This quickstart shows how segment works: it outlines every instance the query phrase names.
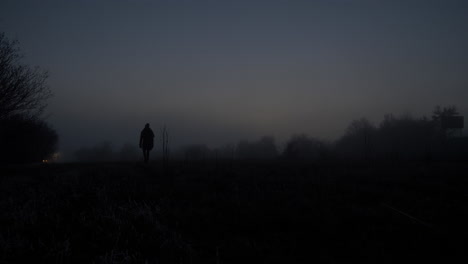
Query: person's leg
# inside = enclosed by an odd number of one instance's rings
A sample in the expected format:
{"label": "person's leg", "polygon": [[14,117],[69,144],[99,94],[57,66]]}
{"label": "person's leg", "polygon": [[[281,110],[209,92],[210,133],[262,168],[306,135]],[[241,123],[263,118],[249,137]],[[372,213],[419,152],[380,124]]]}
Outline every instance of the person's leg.
{"label": "person's leg", "polygon": [[146,156],[146,150],[144,149],[142,149],[144,158],[144,159],[145,164],[147,159]]}
{"label": "person's leg", "polygon": [[149,161],[149,150],[146,150],[146,163],[150,162]]}

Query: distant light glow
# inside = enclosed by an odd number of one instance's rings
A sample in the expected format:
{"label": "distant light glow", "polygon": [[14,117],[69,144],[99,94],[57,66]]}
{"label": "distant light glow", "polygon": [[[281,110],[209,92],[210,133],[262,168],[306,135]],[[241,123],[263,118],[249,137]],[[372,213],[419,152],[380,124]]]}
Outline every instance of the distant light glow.
{"label": "distant light glow", "polygon": [[50,163],[57,162],[61,157],[62,156],[60,152],[57,152],[53,153],[48,159],[44,159],[43,158],[42,163]]}
{"label": "distant light glow", "polygon": [[55,152],[54,154],[53,152],[51,159],[53,162],[57,162],[61,157],[61,153],[59,152]]}

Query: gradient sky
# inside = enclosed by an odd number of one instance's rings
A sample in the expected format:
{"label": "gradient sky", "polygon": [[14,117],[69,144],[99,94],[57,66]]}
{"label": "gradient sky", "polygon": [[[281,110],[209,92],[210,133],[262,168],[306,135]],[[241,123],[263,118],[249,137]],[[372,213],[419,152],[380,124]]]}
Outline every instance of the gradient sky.
{"label": "gradient sky", "polygon": [[429,115],[435,105],[456,105],[462,114],[468,114],[468,1],[392,0],[255,1],[105,0],[0,0],[0,29],[11,39],[17,39],[26,57],[25,62],[50,71],[49,84],[55,95],[50,101],[47,120],[58,130],[62,151],[109,140],[117,146],[125,142],[137,143],[140,130],[149,121],[157,134],[163,124],[168,125],[172,146],[190,143],[206,143],[211,146],[246,139],[253,140],[262,135],[273,135],[281,142],[296,133],[304,133],[321,138],[332,140],[340,137],[351,120],[366,117],[377,123],[388,113],[400,114],[409,113],[415,116]]}

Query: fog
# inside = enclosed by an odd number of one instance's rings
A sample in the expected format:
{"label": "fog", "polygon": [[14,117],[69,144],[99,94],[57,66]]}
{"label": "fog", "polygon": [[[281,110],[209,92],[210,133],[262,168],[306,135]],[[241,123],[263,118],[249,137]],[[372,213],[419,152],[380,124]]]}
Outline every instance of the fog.
{"label": "fog", "polygon": [[150,123],[157,136],[164,125],[168,128],[171,148],[194,143],[203,143],[213,147],[245,140],[256,140],[264,135],[273,136],[280,144],[296,133],[303,133],[322,139],[333,140],[341,136],[351,121],[363,117],[377,123],[388,113],[430,116],[434,105],[456,105],[463,116],[467,114],[468,78],[464,69],[468,69],[468,4],[464,1],[283,1],[240,1],[232,2],[212,1],[45,1],[7,0],[0,3],[0,29],[10,38],[19,40],[26,62],[48,70],[50,74],[49,85],[56,96],[50,100],[45,116],[60,136],[60,150],[68,157],[78,148],[108,141],[119,148],[126,143],[137,145],[139,134],[145,123]]}

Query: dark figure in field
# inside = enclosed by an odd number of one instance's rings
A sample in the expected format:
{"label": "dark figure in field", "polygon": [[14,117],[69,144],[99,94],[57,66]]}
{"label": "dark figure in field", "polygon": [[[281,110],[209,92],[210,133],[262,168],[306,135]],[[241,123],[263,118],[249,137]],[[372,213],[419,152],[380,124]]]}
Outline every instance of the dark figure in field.
{"label": "dark figure in field", "polygon": [[149,157],[149,151],[153,149],[154,141],[154,134],[152,130],[150,128],[148,123],[146,123],[145,128],[141,131],[140,138],[139,147],[143,150],[144,160],[145,163],[148,163]]}

